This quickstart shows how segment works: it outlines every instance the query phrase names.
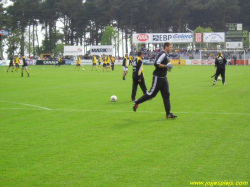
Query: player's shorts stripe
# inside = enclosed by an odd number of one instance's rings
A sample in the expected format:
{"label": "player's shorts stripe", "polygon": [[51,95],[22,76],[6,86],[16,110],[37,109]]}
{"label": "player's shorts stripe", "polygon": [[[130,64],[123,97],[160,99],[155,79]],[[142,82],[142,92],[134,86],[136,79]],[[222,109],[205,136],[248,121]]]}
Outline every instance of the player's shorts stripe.
{"label": "player's shorts stripe", "polygon": [[157,76],[154,76],[154,82],[152,87],[150,91],[151,92],[147,92],[148,95],[152,95],[156,88],[157,82]]}

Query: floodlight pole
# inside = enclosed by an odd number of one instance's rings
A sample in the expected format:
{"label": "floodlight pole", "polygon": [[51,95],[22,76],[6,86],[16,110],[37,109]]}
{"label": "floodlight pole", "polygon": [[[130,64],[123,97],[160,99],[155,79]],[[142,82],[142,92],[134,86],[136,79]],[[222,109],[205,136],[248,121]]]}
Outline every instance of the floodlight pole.
{"label": "floodlight pole", "polygon": [[192,41],[193,45],[193,51],[194,49],[195,43],[194,38],[194,34],[195,34],[193,30],[189,29],[186,25],[186,30],[187,30],[193,34],[193,43]]}

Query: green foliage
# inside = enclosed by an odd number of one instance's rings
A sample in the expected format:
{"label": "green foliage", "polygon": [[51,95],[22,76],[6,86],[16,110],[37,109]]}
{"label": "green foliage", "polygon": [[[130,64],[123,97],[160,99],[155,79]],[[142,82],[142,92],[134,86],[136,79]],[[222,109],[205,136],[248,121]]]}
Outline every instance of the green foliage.
{"label": "green foliage", "polygon": [[6,54],[7,52],[8,56],[15,55],[20,55],[20,52],[18,50],[20,46],[20,42],[21,32],[17,30],[15,31],[9,32],[9,33],[8,37],[4,37],[4,45],[8,46],[7,47]]}
{"label": "green foliage", "polygon": [[54,52],[54,56],[63,56],[64,50],[64,46],[69,46],[66,44],[57,44],[55,49]]}
{"label": "green foliage", "polygon": [[[42,45],[40,47],[40,53],[44,53],[51,52],[50,49],[50,45],[51,43],[55,43],[62,42],[62,32],[61,34],[59,30],[57,30],[56,35],[56,37],[52,37],[51,40],[49,37],[46,41],[46,39],[42,41]],[[54,51],[55,51],[56,48],[55,46],[55,49],[51,49]]]}
{"label": "green foliage", "polygon": [[243,40],[243,45],[245,48],[249,48],[250,47],[249,40],[249,36]]}
{"label": "green foliage", "polygon": [[194,31],[194,33],[203,33],[210,32],[214,32],[210,27],[206,28],[200,27],[201,26],[197,27]]}
{"label": "green foliage", "polygon": [[[121,0],[88,0],[84,1],[80,0],[10,0],[14,3],[8,7],[6,12],[2,5],[3,0],[0,0],[0,29],[4,28],[13,31],[17,30],[21,32],[20,49],[24,51],[25,42],[23,36],[27,29],[27,26],[41,24],[43,33],[45,37],[45,41],[42,45],[41,49],[48,52],[54,52],[57,42],[57,33],[56,22],[60,21],[64,25],[60,28],[62,44],[85,45],[112,44],[118,47],[120,39],[114,31],[124,32],[127,47],[132,34],[135,32],[140,33],[186,32],[186,25],[192,30],[197,30],[194,32],[225,32],[225,23],[236,22],[243,23],[244,30],[250,30],[250,23],[249,25],[250,16],[249,12],[250,6],[250,1],[244,0],[197,0],[193,1],[189,0],[169,0],[157,1],[129,0],[125,1]],[[106,27],[110,24],[112,28]],[[36,44],[39,39],[36,38]]]}
{"label": "green foliage", "polygon": [[112,45],[113,42],[112,41],[116,38],[117,38],[118,33],[115,29],[114,27],[108,25],[105,29],[102,36],[101,43],[103,45]]}

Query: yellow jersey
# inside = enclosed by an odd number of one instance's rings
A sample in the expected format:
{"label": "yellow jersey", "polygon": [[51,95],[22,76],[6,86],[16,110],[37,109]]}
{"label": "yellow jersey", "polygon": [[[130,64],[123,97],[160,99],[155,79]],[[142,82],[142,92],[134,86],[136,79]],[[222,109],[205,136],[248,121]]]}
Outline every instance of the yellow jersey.
{"label": "yellow jersey", "polygon": [[17,56],[15,59],[15,63],[18,64],[19,64],[19,58]]}
{"label": "yellow jersey", "polygon": [[81,64],[81,59],[82,58],[78,57],[77,64]]}
{"label": "yellow jersey", "polygon": [[114,63],[115,62],[115,58],[113,57],[112,56],[111,62]]}
{"label": "yellow jersey", "polygon": [[110,62],[110,57],[108,55],[107,60],[108,65]]}
{"label": "yellow jersey", "polygon": [[104,59],[104,64],[107,64],[108,60],[108,59],[107,55]]}
{"label": "yellow jersey", "polygon": [[129,60],[132,61],[133,60],[133,56],[129,56]]}
{"label": "yellow jersey", "polygon": [[99,56],[98,62],[102,62],[102,58],[100,57]]}
{"label": "yellow jersey", "polygon": [[96,64],[97,62],[96,57],[93,57],[93,64]]}
{"label": "yellow jersey", "polygon": [[102,58],[103,64],[106,64],[106,57],[104,55]]}
{"label": "yellow jersey", "polygon": [[58,62],[61,62],[62,61],[60,57],[58,60]]}
{"label": "yellow jersey", "polygon": [[124,57],[122,66],[127,67],[128,67],[129,63],[128,62],[128,58],[126,57]]}

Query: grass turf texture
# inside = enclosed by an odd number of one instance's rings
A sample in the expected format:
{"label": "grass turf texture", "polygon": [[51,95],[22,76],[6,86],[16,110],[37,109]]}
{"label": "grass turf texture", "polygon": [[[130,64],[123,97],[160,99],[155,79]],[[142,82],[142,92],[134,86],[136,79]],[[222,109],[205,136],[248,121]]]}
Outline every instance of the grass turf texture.
{"label": "grass turf texture", "polygon": [[[51,66],[29,66],[31,77],[20,77],[20,72],[7,73],[3,70],[7,67],[0,67],[0,117],[0,187],[12,187],[39,186],[43,187],[80,186],[93,187],[97,186],[134,187],[141,186],[154,187],[181,187],[190,186],[191,181],[249,181],[250,175],[249,163],[250,151],[249,147],[250,93],[250,66],[227,66],[226,75],[226,87],[219,81],[213,86],[213,81],[210,77],[216,70],[211,66],[189,66],[175,67],[168,75],[170,85],[172,112],[179,117],[175,120],[166,120],[164,108],[160,92],[155,98],[140,105],[136,113],[132,111],[131,93],[132,85],[131,75],[132,66],[125,82],[122,79],[122,67],[117,65],[114,72],[91,71],[91,66],[84,66],[85,71],[73,71],[74,66],[62,66],[58,68]],[[144,66],[147,88],[151,88],[153,66]],[[119,98],[117,102],[110,102],[111,95],[115,95]],[[137,98],[143,94],[138,88]]]}

